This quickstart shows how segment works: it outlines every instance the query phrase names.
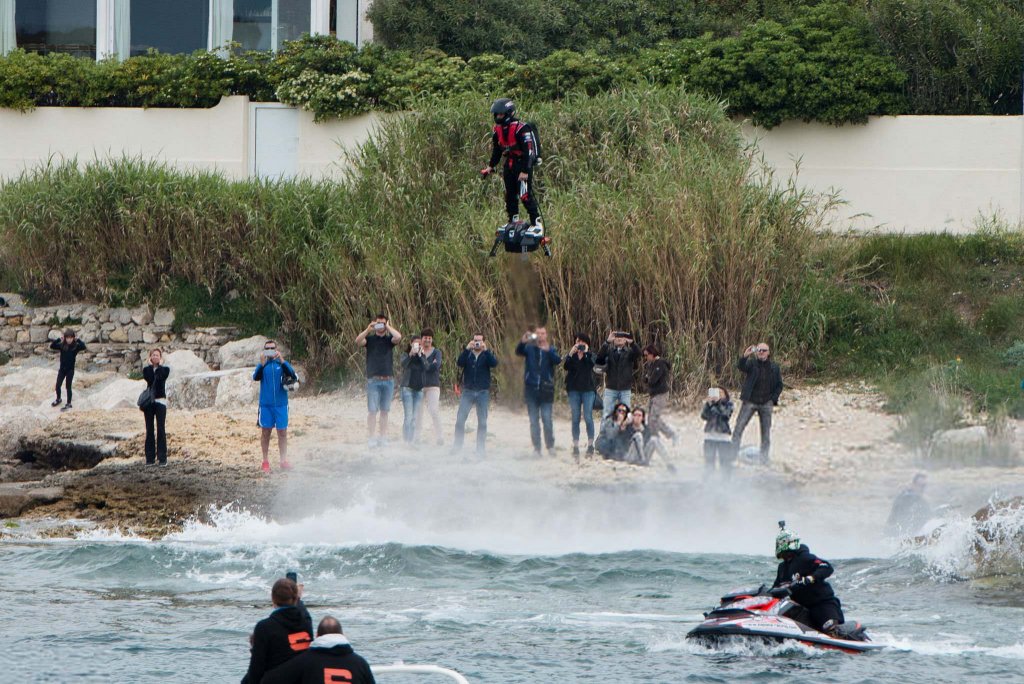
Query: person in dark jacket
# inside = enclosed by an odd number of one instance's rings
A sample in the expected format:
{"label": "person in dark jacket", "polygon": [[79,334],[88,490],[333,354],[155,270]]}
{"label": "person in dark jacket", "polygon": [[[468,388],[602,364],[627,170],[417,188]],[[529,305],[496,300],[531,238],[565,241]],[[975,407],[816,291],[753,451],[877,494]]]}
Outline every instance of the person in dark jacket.
{"label": "person in dark jacket", "polygon": [[415,335],[410,338],[410,344],[401,361],[403,371],[400,384],[404,415],[403,426],[403,441],[407,444],[412,444],[415,440],[417,429],[417,420],[424,396],[423,391],[425,383],[426,365],[421,343],[421,336]]}
{"label": "person in dark jacket", "polygon": [[620,331],[611,331],[596,355],[596,365],[604,370],[605,386],[603,397],[603,418],[607,418],[617,404],[631,405],[634,375],[637,363],[641,356],[641,349],[628,332]]}
{"label": "person in dark jacket", "polygon": [[62,338],[51,341],[50,349],[60,353],[59,368],[55,387],[56,398],[50,406],[57,407],[62,403],[62,384],[66,386],[67,404],[60,410],[64,411],[72,409],[72,384],[75,371],[75,366],[77,355],[86,349],[86,345],[81,340],[76,338],[75,330],[66,329]]}
{"label": "person in dark jacket", "polygon": [[355,653],[349,641],[343,634],[341,625],[337,619],[327,616],[318,624],[317,637],[310,645],[306,652],[290,660],[266,674],[262,680],[262,684],[376,684],[370,667],[364,658]]}
{"label": "person in dark jacket", "polygon": [[770,459],[771,429],[773,409],[778,403],[783,388],[783,384],[780,367],[770,359],[770,347],[765,342],[747,347],[736,366],[745,375],[741,393],[741,405],[732,439],[734,448],[738,453],[744,431],[752,416],[756,413],[759,419],[761,436],[760,459],[763,464],[768,464]]}
{"label": "person in dark jacket", "polygon": [[587,436],[586,454],[589,456],[594,454],[595,427],[593,416],[594,405],[596,400],[596,392],[594,372],[595,356],[590,350],[590,337],[584,333],[576,333],[574,347],[564,360],[565,378],[568,400],[571,412],[572,456],[579,458],[580,420],[582,416],[586,426]]}
{"label": "person in dark jacket", "polygon": [[423,398],[416,416],[416,431],[415,440],[419,442],[424,423],[424,407],[432,420],[437,446],[443,445],[443,434],[440,416],[439,402],[441,391],[441,371],[443,360],[442,351],[433,345],[434,331],[429,328],[424,328],[421,333],[422,355],[425,363]]}
{"label": "person in dark jacket", "polygon": [[143,409],[146,429],[145,446],[146,465],[153,465],[157,463],[161,466],[167,466],[166,423],[167,406],[166,389],[166,381],[171,370],[162,364],[162,350],[158,348],[150,351],[149,358],[149,364],[143,370],[143,378],[147,384],[147,388],[152,392],[153,402]]}
{"label": "person in dark jacket", "polygon": [[554,455],[553,409],[554,395],[554,372],[562,360],[556,349],[549,341],[546,327],[540,326],[526,331],[515,349],[515,354],[524,358],[524,400],[527,405],[534,456],[539,457],[541,453],[541,425],[543,422],[544,443],[550,455]]}
{"label": "person in dark jacket", "polygon": [[462,377],[460,388],[460,398],[454,435],[453,448],[456,452],[462,447],[465,431],[465,424],[471,409],[475,407],[477,416],[476,450],[477,456],[484,456],[486,449],[487,423],[491,382],[491,372],[498,364],[498,359],[489,349],[484,335],[476,332],[456,361],[457,367],[461,369]]}
{"label": "person in dark jacket", "polygon": [[312,641],[313,630],[309,614],[298,606],[299,592],[296,583],[289,579],[283,578],[276,581],[272,587],[271,598],[274,608],[270,616],[258,622],[250,639],[251,645],[251,656],[247,673],[242,680],[242,684],[260,684],[267,672],[283,664],[308,649]]}
{"label": "person in dark jacket", "polygon": [[519,200],[522,200],[529,216],[530,225],[536,235],[543,236],[543,226],[534,189],[534,167],[538,162],[538,147],[531,127],[517,119],[515,103],[507,98],[499,98],[492,104],[491,111],[494,121],[492,140],[492,151],[488,166],[481,170],[481,174],[485,177],[493,173],[504,155],[503,174],[506,208],[510,224],[518,219]]}
{"label": "person in dark jacket", "polygon": [[630,407],[622,402],[613,407],[612,412],[601,421],[601,428],[596,443],[597,452],[604,458],[610,460],[623,460],[629,445],[631,433],[626,431],[629,425]]}
{"label": "person in dark jacket", "polygon": [[709,388],[708,396],[702,408],[701,417],[705,422],[703,450],[705,459],[705,480],[715,472],[716,462],[726,478],[731,476],[734,460],[734,451],[732,447],[729,422],[733,411],[733,404],[726,389],[719,387]]}
{"label": "person in dark jacket", "polygon": [[831,632],[845,621],[840,602],[826,579],[835,572],[830,563],[813,555],[796,534],[783,528],[776,538],[776,557],[781,559],[773,588],[789,586],[791,598],[809,611],[811,626],[820,631]]}
{"label": "person in dark jacket", "polygon": [[665,415],[668,409],[670,387],[671,383],[671,367],[668,361],[662,358],[660,350],[656,345],[649,345],[644,349],[645,369],[644,377],[650,397],[647,415],[648,428],[654,435],[663,434],[672,440],[675,445],[678,441],[678,433],[667,421]]}

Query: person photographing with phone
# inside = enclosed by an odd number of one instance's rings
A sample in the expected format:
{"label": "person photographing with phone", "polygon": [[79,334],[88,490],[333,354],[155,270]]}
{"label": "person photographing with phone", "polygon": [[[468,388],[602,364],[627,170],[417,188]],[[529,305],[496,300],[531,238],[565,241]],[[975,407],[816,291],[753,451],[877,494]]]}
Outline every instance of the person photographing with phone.
{"label": "person photographing with phone", "polygon": [[571,414],[572,452],[573,457],[579,458],[580,418],[585,422],[587,434],[586,454],[589,456],[594,454],[595,426],[593,416],[596,393],[594,370],[596,358],[590,350],[590,337],[584,333],[576,333],[573,348],[564,361],[563,366],[566,372],[565,382]]}
{"label": "person photographing with phone", "polygon": [[269,458],[269,448],[272,431],[276,429],[277,433],[279,453],[279,462],[281,470],[290,470],[291,466],[287,458],[288,392],[285,385],[292,378],[298,378],[293,368],[283,357],[274,340],[266,340],[252,379],[260,383],[258,419],[257,423],[261,430],[261,445],[262,459],[261,470],[265,473],[271,473]]}
{"label": "person photographing with phone", "polygon": [[771,352],[768,344],[764,342],[748,346],[737,362],[737,367],[745,376],[742,384],[740,409],[732,439],[734,449],[738,454],[745,428],[754,414],[758,415],[761,435],[760,452],[760,464],[767,465],[770,461],[771,433],[773,410],[778,404],[783,387],[783,382],[779,365],[771,361]]}
{"label": "person photographing with phone", "polygon": [[632,399],[632,390],[636,365],[641,356],[641,349],[628,331],[610,331],[606,340],[598,351],[596,358],[596,366],[603,369],[605,380],[605,387],[603,397],[603,418],[607,418],[612,411],[613,407],[621,403],[630,406]]}
{"label": "person photographing with phone", "polygon": [[357,336],[355,341],[358,346],[366,348],[367,405],[367,423],[368,443],[371,448],[387,445],[388,418],[394,391],[394,359],[393,350],[403,337],[390,323],[387,315],[381,313]]}
{"label": "person photographing with phone", "polygon": [[475,333],[457,359],[455,364],[462,372],[461,390],[453,441],[453,451],[459,451],[463,445],[465,430],[465,424],[471,410],[475,407],[477,416],[476,449],[477,456],[481,457],[485,455],[486,447],[487,424],[491,383],[491,372],[498,364],[498,359],[488,347],[485,336],[481,333]]}
{"label": "person photographing with phone", "polygon": [[542,326],[526,330],[515,350],[516,355],[524,357],[524,400],[527,405],[534,456],[541,457],[541,422],[543,421],[544,442],[549,454],[553,456],[555,440],[553,431],[554,369],[560,364],[561,360],[556,348],[549,342],[547,330]]}
{"label": "person photographing with phone", "polygon": [[719,387],[713,387],[708,390],[707,397],[702,407],[701,418],[705,421],[703,450],[705,461],[705,480],[715,472],[716,462],[727,480],[731,475],[735,457],[735,453],[732,445],[729,422],[733,411],[733,404],[726,389]]}
{"label": "person photographing with phone", "polygon": [[401,361],[403,370],[401,386],[401,395],[404,415],[403,428],[403,441],[407,444],[413,444],[418,429],[417,420],[422,404],[426,369],[425,358],[421,343],[421,337],[417,335],[411,338],[409,346]]}

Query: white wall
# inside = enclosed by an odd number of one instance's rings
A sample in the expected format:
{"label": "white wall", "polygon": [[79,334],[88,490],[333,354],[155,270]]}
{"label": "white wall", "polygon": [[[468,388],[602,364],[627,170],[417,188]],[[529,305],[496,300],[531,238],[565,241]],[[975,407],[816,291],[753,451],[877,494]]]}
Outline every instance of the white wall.
{"label": "white wall", "polygon": [[1021,220],[1022,150],[1024,146],[1024,119],[1020,117],[950,116],[873,117],[867,125],[835,127],[814,123],[789,122],[768,131],[744,125],[744,136],[757,140],[767,162],[784,178],[793,174],[799,161],[798,184],[824,193],[835,189],[847,204],[839,208],[833,218],[832,227],[914,232],[972,230],[980,214],[998,214],[1014,224]]}

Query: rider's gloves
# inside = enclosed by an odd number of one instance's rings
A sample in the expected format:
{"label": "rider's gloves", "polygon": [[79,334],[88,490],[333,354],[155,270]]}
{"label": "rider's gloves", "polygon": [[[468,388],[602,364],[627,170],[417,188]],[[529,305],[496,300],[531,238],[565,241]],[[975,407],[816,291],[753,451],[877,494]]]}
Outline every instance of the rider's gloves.
{"label": "rider's gloves", "polygon": [[481,168],[480,174],[482,177],[486,177],[493,173],[494,169],[491,167],[486,167],[482,169]]}

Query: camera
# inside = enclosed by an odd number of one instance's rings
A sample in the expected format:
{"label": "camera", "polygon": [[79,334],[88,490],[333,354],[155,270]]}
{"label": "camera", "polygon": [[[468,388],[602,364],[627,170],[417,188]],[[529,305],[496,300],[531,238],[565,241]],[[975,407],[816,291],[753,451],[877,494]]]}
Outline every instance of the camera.
{"label": "camera", "polygon": [[720,397],[720,390],[717,388],[709,388],[708,393],[708,398],[712,400],[718,400]]}
{"label": "camera", "polygon": [[378,331],[384,330],[387,326],[383,323],[378,322],[373,325],[374,329]]}
{"label": "camera", "polygon": [[612,334],[613,337],[620,338],[624,338],[628,339],[631,338],[631,334],[627,332],[623,331],[614,331]]}
{"label": "camera", "polygon": [[535,341],[538,339],[538,335],[535,333],[530,333],[529,338],[531,341]]}
{"label": "camera", "polygon": [[483,344],[482,342],[478,341],[474,341],[472,346],[476,349],[481,349]]}
{"label": "camera", "polygon": [[266,358],[271,358],[275,356],[278,350],[274,349],[264,349],[263,352],[263,356]]}
{"label": "camera", "polygon": [[574,348],[578,351],[585,351],[586,347],[584,344],[579,344]]}

